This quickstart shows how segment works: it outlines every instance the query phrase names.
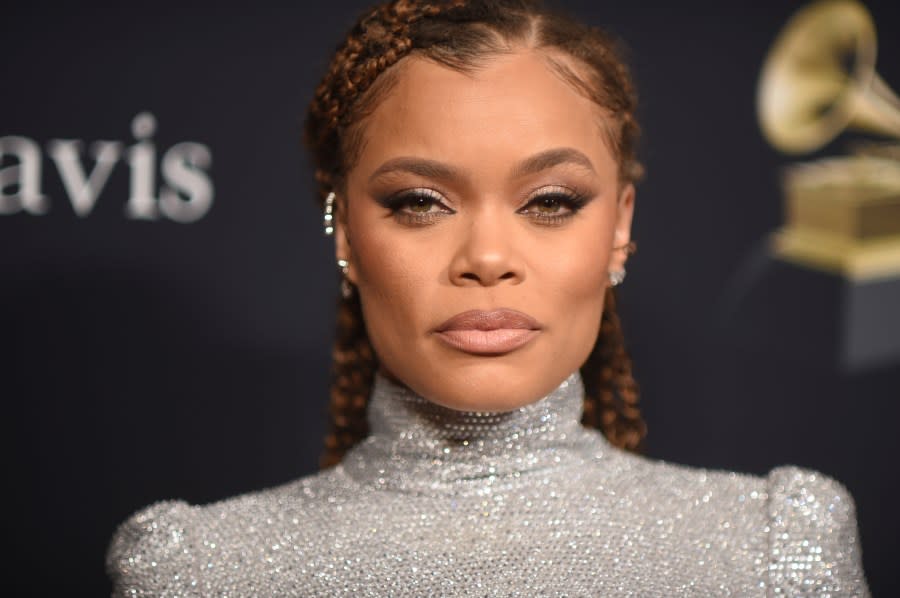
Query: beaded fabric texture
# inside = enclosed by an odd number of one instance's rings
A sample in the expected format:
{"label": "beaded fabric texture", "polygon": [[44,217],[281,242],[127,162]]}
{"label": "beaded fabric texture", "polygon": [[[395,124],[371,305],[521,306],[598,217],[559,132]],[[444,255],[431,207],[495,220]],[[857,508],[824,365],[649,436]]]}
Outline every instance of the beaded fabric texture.
{"label": "beaded fabric texture", "polygon": [[817,471],[790,466],[776,467],[764,477],[693,468],[648,459],[613,447],[599,432],[581,427],[583,383],[577,371],[544,399],[508,413],[470,413],[440,407],[377,374],[369,409],[372,433],[337,466],[284,485],[200,507],[180,501],[161,502],[142,510],[120,526],[110,545],[106,563],[117,596],[644,596],[793,596],[844,597],[869,595],[862,567],[853,499],[843,485]]}

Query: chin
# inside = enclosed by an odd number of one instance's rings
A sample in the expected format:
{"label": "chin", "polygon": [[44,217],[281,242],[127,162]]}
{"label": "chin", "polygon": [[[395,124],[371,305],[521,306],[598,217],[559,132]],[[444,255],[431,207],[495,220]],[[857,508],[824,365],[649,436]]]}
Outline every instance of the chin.
{"label": "chin", "polygon": [[463,411],[500,412],[511,411],[540,400],[560,385],[572,371],[560,373],[530,364],[503,363],[502,357],[480,357],[470,361],[463,366],[455,368],[441,367],[438,375],[429,375],[427,380],[415,381],[407,386],[430,401],[448,408]]}

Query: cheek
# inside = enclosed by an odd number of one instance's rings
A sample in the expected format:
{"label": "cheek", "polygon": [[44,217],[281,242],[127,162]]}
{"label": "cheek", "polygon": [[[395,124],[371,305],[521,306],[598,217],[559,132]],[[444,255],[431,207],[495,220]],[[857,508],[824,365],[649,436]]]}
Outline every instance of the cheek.
{"label": "cheek", "polygon": [[584,354],[585,358],[595,342],[599,330],[608,278],[609,245],[612,235],[599,221],[596,227],[591,227],[582,234],[572,235],[563,242],[555,256],[541,262],[541,288],[546,291],[557,327],[557,338],[566,339],[567,346],[559,350],[564,352],[573,351]]}
{"label": "cheek", "polygon": [[398,308],[407,304],[416,290],[420,289],[425,275],[425,263],[421,263],[415,252],[406,251],[395,242],[372,234],[359,237],[354,253],[358,286],[362,289],[363,294],[381,302],[396,302]]}
{"label": "cheek", "polygon": [[434,254],[422,252],[420,248],[402,235],[391,234],[383,223],[372,223],[369,227],[361,226],[355,235],[351,230],[355,278],[369,335],[375,349],[383,357],[396,352],[396,348],[416,338],[413,332],[428,324],[426,307],[434,303],[429,293],[438,287],[437,282],[439,275]]}

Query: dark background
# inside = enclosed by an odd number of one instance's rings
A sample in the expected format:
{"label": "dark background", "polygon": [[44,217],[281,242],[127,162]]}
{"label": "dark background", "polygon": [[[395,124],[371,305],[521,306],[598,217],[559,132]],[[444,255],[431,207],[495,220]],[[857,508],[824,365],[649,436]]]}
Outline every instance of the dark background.
{"label": "dark background", "polygon": [[[140,507],[167,497],[202,503],[284,482],[315,470],[323,432],[337,279],[332,247],[322,233],[307,160],[298,143],[302,113],[335,45],[365,2],[254,4],[243,7],[162,2],[34,4],[3,9],[0,135],[20,135],[36,141],[44,152],[42,186],[51,203],[48,213],[0,215],[0,388],[6,479],[3,520],[9,547],[4,581],[15,595],[106,595],[103,553],[116,525]],[[761,474],[785,462],[815,468],[845,483],[856,499],[866,572],[875,596],[900,595],[896,567],[900,514],[894,502],[898,491],[900,355],[850,369],[829,356],[841,350],[842,280],[800,270],[767,282],[764,238],[783,221],[778,172],[792,160],[771,149],[759,133],[754,106],[758,72],[767,49],[797,2],[565,2],[565,8],[593,24],[603,25],[626,41],[641,96],[642,154],[649,175],[639,188],[633,235],[639,246],[620,291],[621,311],[649,428],[648,455],[675,462]],[[122,213],[130,189],[127,163],[117,164],[92,213],[76,217],[45,147],[51,139],[114,140],[133,145],[130,120],[144,110],[157,116],[157,158],[176,142],[195,141],[210,147],[215,200],[207,216],[193,223],[131,220]],[[880,33],[879,72],[895,89],[900,87],[900,5],[892,0],[868,1]],[[789,297],[807,305],[815,323],[805,342],[825,349],[825,359],[766,328],[767,315]],[[900,305],[881,305],[896,326]],[[822,153],[841,153],[847,135]]]}

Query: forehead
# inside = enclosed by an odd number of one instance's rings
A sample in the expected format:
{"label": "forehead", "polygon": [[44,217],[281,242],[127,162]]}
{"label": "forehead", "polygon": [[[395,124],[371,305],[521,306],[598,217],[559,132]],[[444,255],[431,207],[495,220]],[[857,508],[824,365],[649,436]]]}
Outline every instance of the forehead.
{"label": "forehead", "polygon": [[615,170],[615,164],[604,138],[605,116],[602,108],[580,93],[551,67],[546,55],[538,51],[523,50],[490,58],[473,71],[464,73],[420,57],[409,57],[400,63],[394,84],[363,124],[364,145],[357,166],[363,170],[376,168],[381,161],[399,155],[417,155],[475,167],[489,163],[494,168],[505,159],[513,160],[554,147],[572,147],[588,155],[597,170]]}

